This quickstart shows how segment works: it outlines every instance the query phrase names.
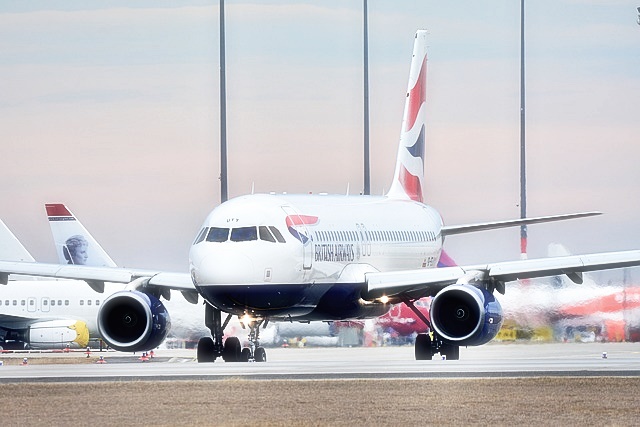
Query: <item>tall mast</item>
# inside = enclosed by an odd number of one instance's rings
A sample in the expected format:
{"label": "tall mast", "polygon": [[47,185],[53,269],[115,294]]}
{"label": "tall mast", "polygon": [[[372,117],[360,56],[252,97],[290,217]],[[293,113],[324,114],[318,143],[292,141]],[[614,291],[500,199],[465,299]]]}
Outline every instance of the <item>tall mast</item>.
{"label": "tall mast", "polygon": [[[525,34],[525,9],[524,0],[521,0],[520,30],[520,187],[521,191],[520,198],[520,210],[521,218],[526,218],[527,214],[526,207],[526,156],[525,133]],[[521,225],[521,259],[527,259],[527,225]]]}
{"label": "tall mast", "polygon": [[225,51],[225,23],[224,0],[220,0],[220,60],[220,166],[221,204],[228,200],[227,175],[227,162],[226,107],[226,74]]}

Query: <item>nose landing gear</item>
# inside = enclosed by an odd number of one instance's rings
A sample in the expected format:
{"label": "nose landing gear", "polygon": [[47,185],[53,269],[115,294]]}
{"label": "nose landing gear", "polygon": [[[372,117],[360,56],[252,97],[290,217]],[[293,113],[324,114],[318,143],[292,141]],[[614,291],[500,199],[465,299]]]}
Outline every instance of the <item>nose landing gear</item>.
{"label": "nose landing gear", "polygon": [[243,327],[248,327],[250,331],[248,339],[249,343],[249,347],[242,350],[249,358],[245,361],[266,362],[267,358],[265,349],[259,345],[259,335],[261,327],[266,327],[268,323],[268,319],[249,319],[245,324],[243,321]]}

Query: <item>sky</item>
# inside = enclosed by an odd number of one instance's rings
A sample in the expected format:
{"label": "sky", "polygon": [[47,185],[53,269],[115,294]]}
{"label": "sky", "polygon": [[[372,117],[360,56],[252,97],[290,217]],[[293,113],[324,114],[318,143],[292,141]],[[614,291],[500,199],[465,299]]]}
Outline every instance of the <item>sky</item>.
{"label": "sky", "polygon": [[[188,250],[205,217],[220,201],[219,32],[218,1],[79,1],[0,2],[0,217],[40,262],[57,261],[44,209],[44,203],[65,202],[120,266],[185,271],[188,267]],[[529,227],[529,257],[546,257],[549,243],[562,243],[573,253],[640,249],[640,27],[637,23],[636,0],[535,0],[526,3],[526,89],[527,203],[529,216],[599,210],[606,214],[596,218]],[[520,217],[519,167],[520,2],[516,0],[418,1],[369,0],[369,48],[371,172],[371,194],[384,194],[392,179],[415,30],[429,29],[425,200],[439,210],[448,225]],[[362,0],[261,1],[226,0],[227,128],[230,198],[251,192],[358,193],[363,186],[363,105]],[[519,259],[519,229],[450,237],[444,246],[460,264]]]}

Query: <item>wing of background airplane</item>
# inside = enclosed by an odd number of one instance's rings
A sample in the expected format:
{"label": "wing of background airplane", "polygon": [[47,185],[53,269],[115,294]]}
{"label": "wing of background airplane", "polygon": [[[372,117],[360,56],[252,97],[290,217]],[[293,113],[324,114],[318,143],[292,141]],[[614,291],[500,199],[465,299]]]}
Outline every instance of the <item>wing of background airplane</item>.
{"label": "wing of background airplane", "polygon": [[446,286],[454,284],[472,284],[477,281],[482,281],[492,283],[495,290],[504,293],[506,282],[565,274],[576,283],[582,283],[582,273],[587,272],[608,269],[631,267],[640,265],[640,250],[616,252],[524,260],[494,263],[471,266],[462,266],[392,272],[367,273],[366,278],[368,292],[367,298],[393,297],[406,298],[417,298],[434,295]]}

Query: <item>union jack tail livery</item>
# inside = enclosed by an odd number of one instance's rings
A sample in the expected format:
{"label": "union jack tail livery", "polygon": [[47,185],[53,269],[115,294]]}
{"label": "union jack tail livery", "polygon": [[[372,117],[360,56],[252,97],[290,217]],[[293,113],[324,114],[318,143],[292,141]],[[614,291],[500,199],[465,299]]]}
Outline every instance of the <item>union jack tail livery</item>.
{"label": "union jack tail livery", "polygon": [[405,106],[401,133],[396,165],[393,181],[387,196],[391,198],[406,199],[423,202],[424,166],[424,149],[426,110],[427,32],[422,30],[416,33]]}

